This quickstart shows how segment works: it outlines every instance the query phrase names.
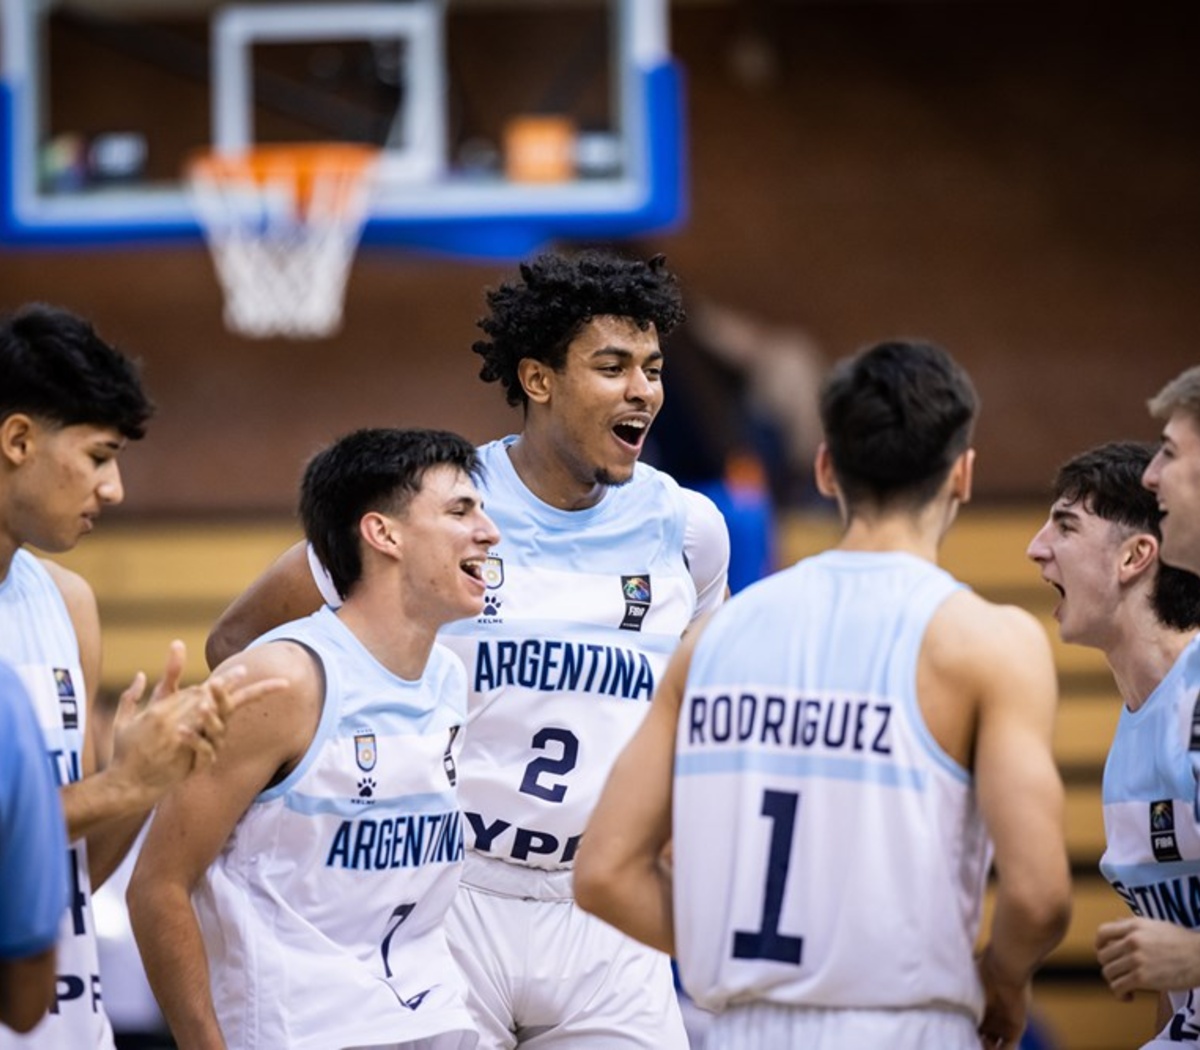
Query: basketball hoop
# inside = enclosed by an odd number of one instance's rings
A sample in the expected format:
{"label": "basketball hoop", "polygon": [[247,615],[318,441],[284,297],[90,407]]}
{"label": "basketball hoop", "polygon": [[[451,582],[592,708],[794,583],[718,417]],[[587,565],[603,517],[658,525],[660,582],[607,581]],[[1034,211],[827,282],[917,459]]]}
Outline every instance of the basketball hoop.
{"label": "basketball hoop", "polygon": [[259,146],[240,153],[204,153],[190,163],[187,175],[191,199],[211,252],[224,297],[224,321],[230,330],[250,338],[316,339],[332,335],[340,328],[346,284],[366,215],[373,167],[380,151],[376,148],[343,143]]}

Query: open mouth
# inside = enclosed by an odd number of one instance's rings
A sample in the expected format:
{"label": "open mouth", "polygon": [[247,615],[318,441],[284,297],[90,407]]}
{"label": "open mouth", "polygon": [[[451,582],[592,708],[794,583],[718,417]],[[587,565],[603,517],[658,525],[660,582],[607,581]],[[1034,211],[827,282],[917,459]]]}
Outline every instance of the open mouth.
{"label": "open mouth", "polygon": [[1058,598],[1051,613],[1052,617],[1057,621],[1061,623],[1061,616],[1065,601],[1065,588],[1059,583],[1044,578],[1044,582],[1050,585],[1056,593]]}
{"label": "open mouth", "polygon": [[468,559],[460,562],[460,568],[468,575],[479,582],[483,582],[483,575],[484,559],[478,558],[476,559]]}
{"label": "open mouth", "polygon": [[635,448],[639,448],[645,436],[648,424],[642,420],[629,420],[616,424],[612,429],[613,434],[623,443]]}

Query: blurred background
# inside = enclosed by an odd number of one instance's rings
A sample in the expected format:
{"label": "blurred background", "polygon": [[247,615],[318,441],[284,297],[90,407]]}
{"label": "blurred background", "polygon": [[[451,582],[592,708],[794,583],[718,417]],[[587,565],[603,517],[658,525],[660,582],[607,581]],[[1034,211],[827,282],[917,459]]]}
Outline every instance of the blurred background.
{"label": "blurred background", "polygon": [[[816,384],[832,360],[888,336],[920,336],[944,345],[968,367],[982,395],[976,496],[947,552],[947,565],[990,597],[1020,602],[1048,619],[1049,595],[1022,554],[1042,515],[1057,463],[1092,443],[1156,436],[1144,400],[1199,358],[1200,306],[1200,6],[1184,3],[957,0],[680,0],[666,4],[601,0],[414,0],[376,7],[436,9],[437,34],[402,27],[389,34],[248,30],[243,98],[253,142],[356,140],[404,154],[388,198],[368,206],[368,226],[349,273],[341,329],[321,339],[247,338],[225,327],[222,291],[194,218],[153,220],[160,196],[177,192],[188,157],[246,129],[215,118],[213,0],[2,0],[4,154],[0,158],[0,308],[45,300],[87,315],[106,337],[139,359],[159,412],[148,437],[122,458],[127,500],[69,560],[96,585],[107,631],[105,688],[115,689],[182,632],[198,674],[204,631],[226,602],[296,535],[292,511],[302,463],[331,438],[362,425],[450,427],[479,442],[520,428],[499,390],[479,382],[472,344],[484,294],[536,248],[599,243],[642,255],[663,251],[682,282],[693,319],[667,347],[667,403],[648,455],[694,484],[723,484],[749,577],[829,543],[836,531],[808,481]],[[1094,870],[1101,846],[1098,777],[1119,702],[1098,656],[1057,646],[1064,698],[1059,750],[1070,793],[1070,837],[1079,890],[1075,927],[1038,984],[1038,1005],[1049,1046],[1100,1049],[1135,1045],[1151,1031],[1153,1003],[1116,1004],[1099,982],[1090,947],[1096,922],[1122,911]],[[565,150],[547,169],[518,165],[528,117],[540,118],[532,151]],[[433,72],[420,60],[431,38],[439,59]],[[428,97],[438,106],[432,133],[423,123]],[[455,213],[432,233],[424,219]]]}

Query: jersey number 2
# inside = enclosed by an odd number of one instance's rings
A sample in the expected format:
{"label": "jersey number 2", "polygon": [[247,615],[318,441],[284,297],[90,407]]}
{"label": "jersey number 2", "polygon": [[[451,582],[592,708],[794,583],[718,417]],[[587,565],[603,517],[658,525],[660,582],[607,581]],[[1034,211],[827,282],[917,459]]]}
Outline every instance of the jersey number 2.
{"label": "jersey number 2", "polygon": [[519,791],[552,802],[562,802],[568,786],[560,783],[547,787],[538,782],[542,774],[564,775],[574,768],[578,760],[579,741],[575,734],[568,730],[554,727],[544,727],[532,737],[532,747],[545,751],[550,744],[561,744],[562,752],[559,758],[542,757],[532,760],[526,768]]}
{"label": "jersey number 2", "polygon": [[733,958],[747,960],[767,960],[800,965],[804,938],[780,933],[779,926],[799,801],[799,794],[767,790],[763,796],[761,814],[773,821],[767,868],[763,911],[758,931],[735,931],[733,939]]}

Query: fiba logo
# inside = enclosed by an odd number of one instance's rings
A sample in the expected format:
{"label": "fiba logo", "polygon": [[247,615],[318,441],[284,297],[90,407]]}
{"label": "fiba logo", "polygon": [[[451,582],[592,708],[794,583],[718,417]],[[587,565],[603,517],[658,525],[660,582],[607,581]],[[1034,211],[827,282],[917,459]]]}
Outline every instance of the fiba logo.
{"label": "fiba logo", "polygon": [[650,608],[652,597],[650,575],[630,575],[621,577],[622,594],[625,600],[625,613],[619,628],[624,630],[641,631],[644,620]]}
{"label": "fiba logo", "polygon": [[54,668],[54,676],[63,730],[71,730],[78,729],[78,714],[79,710],[77,697],[69,669],[61,668]]}
{"label": "fiba logo", "polygon": [[1178,849],[1174,828],[1174,816],[1172,799],[1151,801],[1149,805],[1149,831],[1152,849],[1155,859],[1160,862],[1178,861],[1182,859]]}

